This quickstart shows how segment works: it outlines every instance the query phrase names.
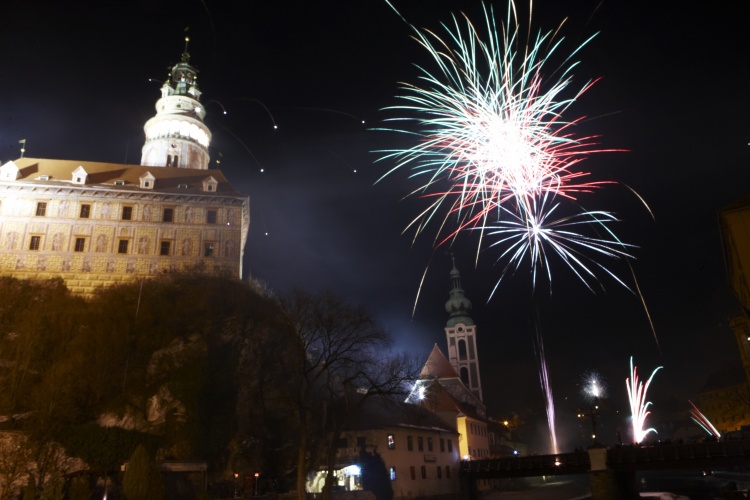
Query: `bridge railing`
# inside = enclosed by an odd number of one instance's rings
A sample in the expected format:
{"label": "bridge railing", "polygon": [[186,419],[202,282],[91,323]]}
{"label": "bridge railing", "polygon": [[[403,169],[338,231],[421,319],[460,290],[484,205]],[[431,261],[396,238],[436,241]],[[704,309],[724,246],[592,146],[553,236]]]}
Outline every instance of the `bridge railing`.
{"label": "bridge railing", "polygon": [[750,440],[737,440],[735,441],[726,441],[680,444],[659,444],[651,446],[627,446],[611,448],[607,453],[607,464],[616,468],[619,464],[642,464],[650,462],[671,462],[678,463],[684,461],[704,461],[708,462],[715,460],[742,457],[750,457]]}
{"label": "bridge railing", "polygon": [[[711,468],[738,466],[750,466],[750,440],[725,441],[682,444],[659,444],[651,446],[620,446],[607,449],[606,468],[623,471],[632,470]],[[524,477],[563,474],[582,474],[591,470],[590,456],[587,451],[550,455],[537,455],[465,461],[461,462],[461,473],[477,479],[499,477]]]}
{"label": "bridge railing", "polygon": [[461,473],[473,475],[478,478],[485,477],[512,476],[527,476],[584,473],[590,469],[590,462],[588,452],[576,452],[574,453],[565,453],[554,455],[537,455],[514,457],[506,457],[494,459],[465,461],[461,462]]}

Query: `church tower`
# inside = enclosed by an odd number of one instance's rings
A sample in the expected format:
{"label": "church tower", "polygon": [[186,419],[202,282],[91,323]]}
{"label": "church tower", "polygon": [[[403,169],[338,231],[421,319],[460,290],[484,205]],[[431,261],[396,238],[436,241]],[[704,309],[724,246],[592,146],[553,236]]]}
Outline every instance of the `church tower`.
{"label": "church tower", "polygon": [[471,302],[467,299],[461,286],[460,274],[453,258],[453,266],[450,276],[452,287],[450,291],[450,297],[444,306],[449,316],[445,329],[447,340],[449,361],[466,387],[482,402],[482,393],[476,342],[476,327],[473,320],[469,315],[469,311],[472,307]]}
{"label": "church tower", "polygon": [[203,121],[205,110],[200,101],[201,94],[197,82],[197,71],[189,62],[190,56],[187,50],[189,38],[185,37],[185,46],[180,62],[174,65],[161,89],[162,96],[156,103],[156,115],[146,122],[144,129],[146,140],[142,150],[141,164],[147,166],[187,168],[207,170],[209,163],[208,147],[211,139],[211,133]]}

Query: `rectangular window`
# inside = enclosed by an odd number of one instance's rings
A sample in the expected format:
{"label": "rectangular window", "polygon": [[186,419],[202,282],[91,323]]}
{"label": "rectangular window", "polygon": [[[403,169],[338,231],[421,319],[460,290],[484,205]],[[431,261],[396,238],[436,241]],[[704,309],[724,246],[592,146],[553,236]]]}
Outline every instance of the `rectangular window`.
{"label": "rectangular window", "polygon": [[428,451],[431,452],[433,451],[433,439],[430,435],[427,439],[427,443]]}
{"label": "rectangular window", "polygon": [[39,250],[40,248],[41,236],[31,236],[29,248],[29,250]]}
{"label": "rectangular window", "polygon": [[449,438],[447,441],[448,452],[452,452],[453,450],[452,439]]}
{"label": "rectangular window", "polygon": [[36,216],[45,216],[46,214],[47,203],[45,202],[38,202],[36,208]]}
{"label": "rectangular window", "polygon": [[418,436],[417,440],[418,446],[418,451],[422,452],[424,447],[423,444],[423,437],[419,436]]}
{"label": "rectangular window", "polygon": [[450,479],[450,468],[447,464],[445,467],[445,472],[446,478]]}
{"label": "rectangular window", "polygon": [[209,224],[216,224],[217,222],[217,211],[215,210],[207,210],[206,215],[206,222]]}
{"label": "rectangular window", "polygon": [[390,469],[390,479],[391,481],[395,481],[396,479],[396,468],[393,466],[391,466]]}
{"label": "rectangular window", "polygon": [[129,240],[121,239],[118,243],[118,253],[123,254],[127,254],[128,252],[128,248]]}
{"label": "rectangular window", "polygon": [[164,208],[163,210],[163,214],[162,221],[165,222],[173,222],[174,214],[174,209],[172,208]]}
{"label": "rectangular window", "polygon": [[88,218],[90,217],[90,213],[91,205],[89,204],[82,204],[80,208],[79,218]]}
{"label": "rectangular window", "polygon": [[85,248],[85,238],[80,238],[80,237],[75,239],[74,250],[76,252],[83,252]]}
{"label": "rectangular window", "polygon": [[442,438],[441,437],[439,443],[440,447],[440,451],[443,452],[445,451],[445,440]]}
{"label": "rectangular window", "polygon": [[165,256],[171,255],[170,254],[171,246],[171,242],[169,241],[161,241],[160,244],[160,255]]}
{"label": "rectangular window", "polygon": [[421,466],[421,477],[422,479],[426,479],[427,475],[426,474],[426,466],[422,465],[424,466]]}
{"label": "rectangular window", "polygon": [[214,252],[214,244],[212,243],[205,243],[204,248],[204,257],[209,257],[213,256]]}
{"label": "rectangular window", "polygon": [[442,479],[442,471],[441,466],[437,466],[437,477],[438,479]]}
{"label": "rectangular window", "polygon": [[393,434],[389,434],[387,438],[388,442],[387,445],[388,445],[388,449],[395,449],[395,439]]}
{"label": "rectangular window", "polygon": [[416,480],[416,471],[415,466],[410,466],[410,475],[412,480]]}
{"label": "rectangular window", "polygon": [[121,220],[132,220],[132,216],[133,208],[132,206],[123,206],[122,211]]}
{"label": "rectangular window", "polygon": [[407,447],[408,451],[413,451],[413,437],[411,436],[407,436]]}

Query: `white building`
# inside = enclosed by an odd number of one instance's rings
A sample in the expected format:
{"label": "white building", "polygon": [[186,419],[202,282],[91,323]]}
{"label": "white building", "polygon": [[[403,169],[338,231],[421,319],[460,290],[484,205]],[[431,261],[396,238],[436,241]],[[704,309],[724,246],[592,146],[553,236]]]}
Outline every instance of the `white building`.
{"label": "white building", "polygon": [[[435,414],[417,405],[397,402],[384,398],[374,397],[367,400],[365,404],[351,420],[341,438],[336,467],[337,489],[355,491],[363,488],[359,469],[361,452],[376,453],[382,457],[393,491],[395,499],[456,494],[459,488],[458,475],[459,456],[458,433]],[[308,492],[313,493],[322,491],[326,471],[320,471],[310,477],[307,488]]]}

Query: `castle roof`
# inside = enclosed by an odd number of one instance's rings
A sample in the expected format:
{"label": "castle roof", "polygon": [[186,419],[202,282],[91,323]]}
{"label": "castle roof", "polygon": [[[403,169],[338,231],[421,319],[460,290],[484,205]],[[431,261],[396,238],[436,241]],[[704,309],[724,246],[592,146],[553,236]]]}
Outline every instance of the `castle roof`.
{"label": "castle roof", "polygon": [[[73,185],[71,180],[75,171],[82,167],[88,176],[82,187],[102,187],[126,191],[131,190],[142,191],[140,180],[143,176],[150,174],[154,180],[154,190],[163,193],[207,194],[238,196],[242,194],[233,189],[220,170],[193,169],[121,164],[75,160],[41,159],[25,157],[12,161],[20,171],[14,182],[35,183],[42,185]],[[216,182],[216,189],[208,194],[203,187],[204,183],[210,180]]]}

